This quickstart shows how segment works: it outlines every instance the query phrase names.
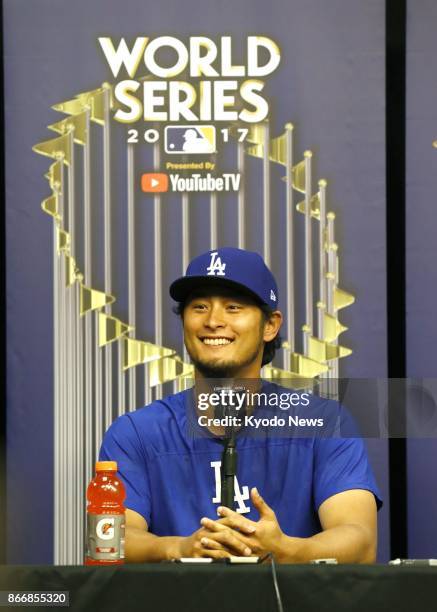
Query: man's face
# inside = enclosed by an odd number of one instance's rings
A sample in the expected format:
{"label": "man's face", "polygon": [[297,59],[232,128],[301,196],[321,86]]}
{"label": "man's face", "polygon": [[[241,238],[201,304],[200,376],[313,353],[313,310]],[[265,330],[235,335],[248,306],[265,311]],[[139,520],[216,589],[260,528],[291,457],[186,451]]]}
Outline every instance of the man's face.
{"label": "man's face", "polygon": [[204,287],[193,293],[186,302],[183,314],[184,338],[187,350],[198,372],[205,377],[259,378],[265,339],[265,319],[261,310],[252,299],[225,287]]}

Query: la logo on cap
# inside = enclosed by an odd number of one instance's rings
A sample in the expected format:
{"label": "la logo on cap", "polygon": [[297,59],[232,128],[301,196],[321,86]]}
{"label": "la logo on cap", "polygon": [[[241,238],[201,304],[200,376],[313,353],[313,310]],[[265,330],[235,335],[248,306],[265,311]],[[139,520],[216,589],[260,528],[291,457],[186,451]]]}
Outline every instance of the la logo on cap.
{"label": "la logo on cap", "polygon": [[272,289],[271,288],[270,295],[270,299],[275,302],[277,301],[276,295]]}
{"label": "la logo on cap", "polygon": [[212,252],[211,255],[210,265],[207,267],[208,275],[219,276],[226,276],[224,271],[226,267],[226,263],[222,263],[221,259],[218,255],[218,252]]}

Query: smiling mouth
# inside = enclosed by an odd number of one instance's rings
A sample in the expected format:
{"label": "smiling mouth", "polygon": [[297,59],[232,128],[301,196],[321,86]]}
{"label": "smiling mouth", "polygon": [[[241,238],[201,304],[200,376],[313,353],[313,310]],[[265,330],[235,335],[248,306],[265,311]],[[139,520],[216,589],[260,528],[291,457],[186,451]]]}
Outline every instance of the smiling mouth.
{"label": "smiling mouth", "polygon": [[203,337],[205,338],[200,338],[201,342],[206,345],[209,346],[225,346],[231,344],[233,341],[233,339],[226,338],[222,337],[213,338],[209,337]]}

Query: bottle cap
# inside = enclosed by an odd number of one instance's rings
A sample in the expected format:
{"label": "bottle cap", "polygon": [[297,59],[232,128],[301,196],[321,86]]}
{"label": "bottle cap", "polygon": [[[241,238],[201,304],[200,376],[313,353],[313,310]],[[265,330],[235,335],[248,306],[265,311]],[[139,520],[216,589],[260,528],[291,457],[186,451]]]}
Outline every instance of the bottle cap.
{"label": "bottle cap", "polygon": [[117,471],[117,462],[113,461],[97,461],[95,465],[95,468],[96,472],[99,471]]}

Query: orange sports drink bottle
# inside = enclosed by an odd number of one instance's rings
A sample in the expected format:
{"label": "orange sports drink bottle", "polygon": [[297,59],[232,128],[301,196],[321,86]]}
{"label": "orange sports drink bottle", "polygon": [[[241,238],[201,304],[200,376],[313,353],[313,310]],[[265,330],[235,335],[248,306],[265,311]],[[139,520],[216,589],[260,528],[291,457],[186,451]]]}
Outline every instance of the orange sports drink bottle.
{"label": "orange sports drink bottle", "polygon": [[117,463],[113,461],[98,461],[95,466],[96,475],[91,481],[87,489],[87,547],[85,565],[111,565],[124,563],[124,549],[125,511],[124,502],[126,495],[124,486],[117,474]]}

